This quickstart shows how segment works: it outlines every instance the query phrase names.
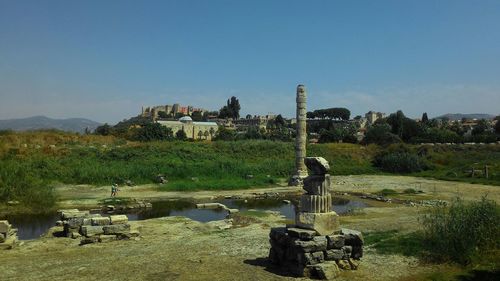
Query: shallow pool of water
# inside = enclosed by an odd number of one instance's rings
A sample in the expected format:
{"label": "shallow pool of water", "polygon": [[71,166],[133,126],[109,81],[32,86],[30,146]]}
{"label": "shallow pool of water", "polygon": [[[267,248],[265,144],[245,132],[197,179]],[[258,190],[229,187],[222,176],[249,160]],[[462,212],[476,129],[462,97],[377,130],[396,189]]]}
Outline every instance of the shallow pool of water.
{"label": "shallow pool of water", "polygon": [[[195,203],[188,201],[177,200],[173,201],[161,201],[152,203],[153,208],[137,211],[136,210],[125,213],[131,221],[170,216],[183,216],[201,222],[205,222],[224,219],[228,212],[220,209],[197,209]],[[241,211],[251,210],[264,211],[275,211],[280,213],[287,218],[294,220],[295,214],[296,198],[291,198],[292,204],[287,204],[281,199],[227,199],[216,201],[225,205],[230,208],[235,208]],[[24,240],[37,238],[46,232],[49,228],[54,226],[58,218],[57,214],[45,214],[43,215],[20,215],[6,216],[9,221],[18,231],[19,238]],[[334,197],[333,204],[333,209],[339,214],[343,214],[355,208],[363,208],[368,206],[360,201]]]}

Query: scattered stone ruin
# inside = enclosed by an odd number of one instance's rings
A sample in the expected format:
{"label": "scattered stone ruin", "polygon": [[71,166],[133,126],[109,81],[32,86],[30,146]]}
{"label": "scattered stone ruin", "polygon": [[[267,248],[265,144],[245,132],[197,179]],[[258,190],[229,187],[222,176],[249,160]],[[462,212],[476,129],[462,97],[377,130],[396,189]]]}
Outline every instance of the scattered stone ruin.
{"label": "scattered stone ruin", "polygon": [[90,214],[89,211],[81,211],[77,209],[67,209],[58,211],[61,220],[55,224],[59,226],[63,226],[63,236],[75,239],[81,239],[81,245],[99,242],[108,242],[116,240],[130,239],[138,237],[141,234],[135,230],[131,230],[127,215],[112,215],[108,217],[104,217],[99,214]]}
{"label": "scattered stone ruin", "polygon": [[12,228],[12,225],[6,220],[0,220],[0,250],[11,249],[15,247],[18,243],[17,231],[19,231],[15,228]]}
{"label": "scattered stone ruin", "polygon": [[295,224],[284,227],[272,228],[270,234],[270,240],[271,248],[269,254],[270,261],[274,264],[297,276],[303,276],[322,279],[334,279],[341,270],[356,270],[359,264],[359,260],[363,254],[363,238],[360,232],[339,227],[338,215],[332,209],[332,202],[330,186],[330,175],[326,173],[331,169],[328,163],[323,157],[308,157],[303,161],[312,174],[303,180],[305,193],[300,197],[299,209],[296,215]]}

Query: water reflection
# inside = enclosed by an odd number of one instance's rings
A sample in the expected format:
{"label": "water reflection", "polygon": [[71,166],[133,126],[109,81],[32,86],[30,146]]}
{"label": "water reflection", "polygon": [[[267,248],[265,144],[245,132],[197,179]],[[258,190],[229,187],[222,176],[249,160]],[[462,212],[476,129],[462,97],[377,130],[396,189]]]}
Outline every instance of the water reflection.
{"label": "water reflection", "polygon": [[[170,200],[166,201],[152,202],[152,208],[140,210],[130,210],[125,213],[131,221],[170,216],[183,216],[201,222],[205,222],[224,219],[227,215],[227,211],[220,209],[197,209],[195,203],[191,201],[181,200]],[[253,210],[262,211],[275,211],[280,213],[288,219],[294,219],[295,215],[295,210],[298,203],[298,197],[286,198],[291,201],[291,204],[284,202],[282,198],[252,199],[228,199],[216,200],[230,208],[235,208],[241,211]],[[19,239],[34,239],[45,233],[50,227],[54,226],[58,218],[56,214],[41,214],[39,215],[24,215],[8,216],[7,218],[18,230]],[[339,214],[344,214],[355,208],[363,208],[367,206],[364,202],[338,197],[333,197],[333,210]]]}

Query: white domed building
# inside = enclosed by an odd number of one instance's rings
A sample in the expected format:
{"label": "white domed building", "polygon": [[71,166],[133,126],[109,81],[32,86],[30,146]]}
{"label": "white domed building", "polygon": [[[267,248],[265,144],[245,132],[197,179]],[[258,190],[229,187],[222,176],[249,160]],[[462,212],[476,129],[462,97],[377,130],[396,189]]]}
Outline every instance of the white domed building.
{"label": "white domed building", "polygon": [[187,138],[191,139],[200,140],[212,140],[215,136],[218,130],[218,125],[214,122],[194,122],[190,116],[185,116],[176,121],[164,121],[158,120],[156,122],[168,128],[172,129],[174,136],[179,130],[183,130],[186,134]]}

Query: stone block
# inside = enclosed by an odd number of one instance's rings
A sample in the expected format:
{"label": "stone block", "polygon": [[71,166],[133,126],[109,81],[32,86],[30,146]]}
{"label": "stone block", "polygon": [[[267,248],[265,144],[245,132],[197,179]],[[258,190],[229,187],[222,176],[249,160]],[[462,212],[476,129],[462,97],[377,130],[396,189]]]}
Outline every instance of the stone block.
{"label": "stone block", "polygon": [[73,218],[81,218],[85,217],[89,215],[89,211],[63,211],[61,214],[61,219],[63,220],[67,220]]}
{"label": "stone block", "polygon": [[327,194],[325,195],[302,195],[300,199],[300,203],[299,207],[301,212],[312,213],[327,213],[332,211],[332,200],[331,195]]}
{"label": "stone block", "polygon": [[128,217],[125,215],[113,215],[111,216],[110,217],[110,221],[112,225],[119,224],[127,224],[128,222]]}
{"label": "stone block", "polygon": [[293,246],[297,249],[303,252],[312,252],[323,251],[327,249],[327,241],[326,237],[322,236],[317,236],[310,240],[309,241],[297,240],[293,241]]}
{"label": "stone block", "polygon": [[17,245],[18,239],[17,241],[17,236],[9,236],[11,237],[7,237],[3,243],[0,243],[0,250],[5,250],[12,249]]}
{"label": "stone block", "polygon": [[82,224],[83,225],[92,225],[92,218],[84,218]]}
{"label": "stone block", "polygon": [[304,162],[307,167],[310,171],[312,175],[322,175],[326,174],[330,170],[330,166],[327,160],[321,157],[305,157]]}
{"label": "stone block", "polygon": [[345,252],[341,249],[333,249],[325,251],[325,259],[328,260],[339,260],[344,258],[345,254]]}
{"label": "stone block", "polygon": [[75,218],[71,218],[64,222],[68,225],[69,228],[77,228],[83,225],[84,219],[83,217],[79,217]]}
{"label": "stone block", "polygon": [[331,178],[329,174],[325,174],[327,175],[312,175],[304,179],[304,185],[303,189],[307,191],[307,194],[312,195],[325,195],[330,194],[331,186]]}
{"label": "stone block", "polygon": [[17,236],[18,232],[18,229],[16,228],[11,228],[6,236],[6,237]]}
{"label": "stone block", "polygon": [[297,228],[288,228],[287,231],[288,235],[292,237],[298,238],[302,240],[312,240],[316,235],[316,231],[312,230]]}
{"label": "stone block", "polygon": [[116,238],[119,240],[126,240],[139,237],[141,232],[134,230],[133,231],[127,232],[116,234]]}
{"label": "stone block", "polygon": [[349,260],[338,260],[336,261],[339,268],[343,270],[351,270],[351,267],[348,261]]}
{"label": "stone block", "polygon": [[11,228],[11,226],[7,220],[0,220],[0,233],[8,233]]}
{"label": "stone block", "polygon": [[81,245],[83,245],[95,243],[99,242],[99,238],[98,236],[95,236],[91,237],[85,237],[81,239],[80,244]]}
{"label": "stone block", "polygon": [[354,259],[360,259],[363,255],[363,247],[361,246],[352,246],[352,250],[351,255],[350,257]]}
{"label": "stone block", "polygon": [[[320,263],[324,260],[323,252],[318,252],[314,253],[299,253],[297,256],[297,260],[300,266],[301,265],[314,265]],[[321,254],[316,254],[319,253]]]}
{"label": "stone block", "polygon": [[359,260],[355,260],[351,258],[348,261],[352,270],[357,270],[359,268],[360,262]]}
{"label": "stone block", "polygon": [[82,236],[80,233],[76,232],[71,232],[71,234],[70,234],[72,239],[74,239],[81,238]]}
{"label": "stone block", "polygon": [[285,227],[277,227],[275,228],[271,228],[270,234],[269,235],[271,239],[275,241],[279,244],[281,245],[285,245],[289,242],[287,230]]}
{"label": "stone block", "polygon": [[336,278],[339,275],[340,271],[336,263],[334,262],[325,262],[327,263],[318,264],[313,266],[313,274],[316,278],[324,280],[332,280]]}
{"label": "stone block", "polygon": [[330,249],[338,249],[342,248],[345,244],[345,239],[343,235],[328,235],[326,236],[328,243],[327,248]]}
{"label": "stone block", "polygon": [[80,231],[81,234],[87,237],[89,237],[102,234],[104,233],[103,228],[103,226],[81,226]]}
{"label": "stone block", "polygon": [[301,228],[304,228],[314,230],[320,235],[330,235],[339,230],[340,228],[338,215],[334,211],[326,213],[314,213],[298,212],[296,216],[296,225]]}
{"label": "stone block", "polygon": [[103,230],[104,234],[108,235],[111,234],[120,234],[131,231],[130,230],[130,225],[128,224],[118,224],[114,225],[109,225],[103,226]]}
{"label": "stone block", "polygon": [[103,242],[102,243],[114,241],[116,240],[116,236],[114,235],[100,235],[99,238],[99,242]]}
{"label": "stone block", "polygon": [[345,245],[356,246],[362,246],[364,242],[364,240],[361,232],[354,230],[343,228],[341,230],[341,234],[343,234],[345,239]]}
{"label": "stone block", "polygon": [[351,257],[352,250],[352,246],[344,246],[343,248],[342,246],[343,253],[344,251],[344,255],[343,259],[347,259]]}
{"label": "stone block", "polygon": [[77,209],[60,209],[56,211],[58,212],[57,213],[60,218],[62,218],[63,214],[63,213],[67,212],[65,213],[75,212],[79,212],[79,210]]}
{"label": "stone block", "polygon": [[95,218],[91,218],[91,225],[94,226],[102,226],[109,225],[110,223],[110,218],[108,217],[93,217]]}

